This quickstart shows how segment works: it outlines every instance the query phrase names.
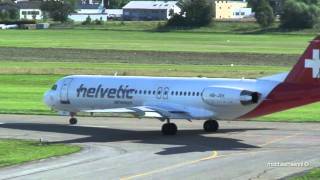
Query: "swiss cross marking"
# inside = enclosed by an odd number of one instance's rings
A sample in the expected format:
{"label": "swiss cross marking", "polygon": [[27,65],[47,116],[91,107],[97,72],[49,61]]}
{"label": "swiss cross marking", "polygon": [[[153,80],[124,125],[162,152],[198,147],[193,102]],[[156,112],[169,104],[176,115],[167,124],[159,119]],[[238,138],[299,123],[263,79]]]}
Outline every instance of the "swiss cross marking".
{"label": "swiss cross marking", "polygon": [[320,78],[320,50],[318,49],[313,49],[313,54],[312,59],[306,59],[305,62],[305,68],[312,68],[312,77],[318,79]]}

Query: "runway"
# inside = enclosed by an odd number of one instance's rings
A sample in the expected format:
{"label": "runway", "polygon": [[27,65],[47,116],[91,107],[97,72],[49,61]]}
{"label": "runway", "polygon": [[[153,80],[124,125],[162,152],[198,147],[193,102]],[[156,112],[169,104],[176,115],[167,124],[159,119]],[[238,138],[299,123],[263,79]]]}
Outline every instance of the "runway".
{"label": "runway", "polygon": [[197,179],[278,179],[316,167],[320,167],[320,123],[290,123],[238,121],[221,121],[219,133],[205,133],[202,129],[203,121],[174,121],[180,130],[176,136],[163,136],[160,132],[162,122],[154,119],[145,119],[141,120],[128,118],[122,118],[80,117],[78,125],[68,126],[68,117],[43,116],[1,115],[0,120],[0,138],[32,139],[37,140],[41,138],[52,143],[59,143],[76,144],[83,147],[83,151],[68,156],[52,158],[33,162],[18,166],[8,167],[0,169],[0,179],[75,179],[79,180],[86,179]]}

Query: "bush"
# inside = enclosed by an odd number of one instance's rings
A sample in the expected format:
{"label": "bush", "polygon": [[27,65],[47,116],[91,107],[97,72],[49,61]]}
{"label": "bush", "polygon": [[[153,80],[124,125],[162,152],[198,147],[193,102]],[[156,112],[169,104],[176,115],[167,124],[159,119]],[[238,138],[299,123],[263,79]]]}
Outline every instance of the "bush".
{"label": "bush", "polygon": [[282,28],[293,29],[313,28],[319,21],[320,11],[320,5],[319,0],[286,0],[284,4],[283,14],[282,15],[280,19],[281,21],[281,26]]}
{"label": "bush", "polygon": [[102,17],[100,17],[99,21],[97,18],[94,22],[94,24],[98,25],[102,25],[103,23]]}
{"label": "bush", "polygon": [[268,1],[266,0],[259,0],[255,6],[254,8],[255,10],[255,17],[258,23],[261,27],[267,27],[271,25],[274,21],[274,17],[273,10]]}
{"label": "bush", "polygon": [[26,24],[36,24],[36,21],[34,20],[13,20],[15,21],[3,20],[5,21],[0,21],[0,24],[4,24],[9,25],[15,24],[19,25]]}
{"label": "bush", "polygon": [[188,24],[186,18],[180,15],[176,14],[174,14],[171,19],[168,20],[167,23],[168,26],[187,26]]}
{"label": "bush", "polygon": [[88,15],[85,21],[82,22],[82,25],[90,25],[92,22],[91,17]]}

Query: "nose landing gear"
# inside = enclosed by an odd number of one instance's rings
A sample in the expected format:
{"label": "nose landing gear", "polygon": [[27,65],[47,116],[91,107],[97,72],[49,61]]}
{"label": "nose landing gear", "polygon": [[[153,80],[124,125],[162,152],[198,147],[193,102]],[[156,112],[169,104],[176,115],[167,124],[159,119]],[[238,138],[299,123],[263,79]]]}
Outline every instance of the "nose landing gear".
{"label": "nose landing gear", "polygon": [[71,118],[69,120],[70,125],[74,125],[77,124],[78,121],[76,117],[75,119],[75,115],[77,114],[73,113],[70,113]]}

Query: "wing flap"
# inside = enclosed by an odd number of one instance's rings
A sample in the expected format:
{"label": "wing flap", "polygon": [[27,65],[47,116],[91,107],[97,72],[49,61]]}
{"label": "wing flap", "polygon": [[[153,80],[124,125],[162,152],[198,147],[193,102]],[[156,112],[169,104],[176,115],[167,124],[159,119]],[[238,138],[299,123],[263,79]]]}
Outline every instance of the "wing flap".
{"label": "wing flap", "polygon": [[145,117],[149,117],[165,119],[170,118],[182,119],[186,119],[190,120],[192,119],[191,115],[187,112],[176,109],[162,107],[150,106],[139,106],[137,107],[122,108],[106,109],[84,110],[81,112],[93,113],[128,113],[140,118]]}

